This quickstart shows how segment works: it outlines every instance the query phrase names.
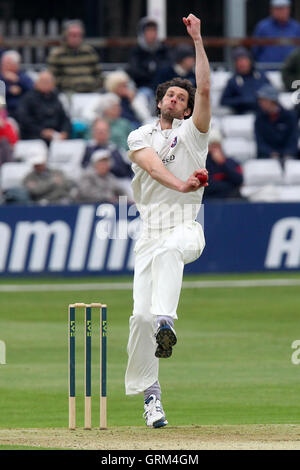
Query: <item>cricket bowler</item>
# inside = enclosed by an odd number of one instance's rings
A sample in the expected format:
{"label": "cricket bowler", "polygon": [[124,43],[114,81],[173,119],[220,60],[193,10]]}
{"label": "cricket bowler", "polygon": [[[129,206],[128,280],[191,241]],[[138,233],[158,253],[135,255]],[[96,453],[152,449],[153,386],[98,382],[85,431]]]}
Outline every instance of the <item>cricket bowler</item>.
{"label": "cricket bowler", "polygon": [[201,35],[201,22],[196,16],[190,14],[182,20],[194,44],[196,56],[195,72],[196,78],[196,90],[188,80],[177,78],[159,85],[156,92],[156,101],[159,119],[155,124],[147,124],[131,132],[128,138],[129,156],[133,163],[134,178],[132,184],[135,201],[143,223],[143,229],[135,247],[135,264],[133,294],[134,305],[130,323],[128,346],[128,361],[125,379],[126,395],[144,394],[144,416],[147,426],[157,428],[163,427],[168,423],[161,402],[161,388],[159,382],[159,358],[169,358],[177,341],[174,322],[177,318],[177,308],[181,290],[184,265],[192,262],[200,256],[205,246],[205,241],[202,227],[196,220],[201,204],[204,188],[207,184],[207,172],[205,168],[211,115],[210,106],[210,70]]}

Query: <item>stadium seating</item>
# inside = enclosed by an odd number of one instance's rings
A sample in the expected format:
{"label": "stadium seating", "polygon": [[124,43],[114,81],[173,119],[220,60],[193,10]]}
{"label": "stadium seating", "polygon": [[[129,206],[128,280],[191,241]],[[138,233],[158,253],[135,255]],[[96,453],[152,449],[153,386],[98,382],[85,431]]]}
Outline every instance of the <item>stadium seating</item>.
{"label": "stadium seating", "polygon": [[240,193],[245,197],[252,201],[258,202],[262,201],[267,202],[271,202],[278,201],[280,197],[280,186],[283,182],[283,173],[281,165],[277,160],[271,159],[257,159],[247,161],[243,166],[244,176],[244,183]]}
{"label": "stadium seating", "polygon": [[237,137],[244,138],[250,140],[254,140],[254,128],[255,114],[246,114],[244,115],[232,115],[223,117],[221,123],[223,133],[225,137]]}
{"label": "stadium seating", "polygon": [[300,185],[296,186],[285,186],[279,187],[279,193],[277,201],[282,202],[300,202]]}
{"label": "stadium seating", "polygon": [[252,202],[278,202],[280,199],[280,187],[272,184],[267,185],[253,186],[243,186],[241,189],[241,195],[247,199]]}
{"label": "stadium seating", "polygon": [[229,157],[233,157],[237,162],[243,163],[250,159],[256,158],[256,145],[255,141],[250,141],[242,137],[227,137],[229,138],[224,138],[222,144],[225,155]]}
{"label": "stadium seating", "polygon": [[70,115],[72,119],[82,119],[84,118],[84,114],[83,112],[86,107],[90,107],[98,98],[99,97],[99,93],[74,93],[71,98],[70,109]]}
{"label": "stadium seating", "polygon": [[22,185],[22,181],[25,176],[31,171],[31,165],[27,162],[6,162],[1,167],[1,189],[4,191],[10,188],[16,187]]}
{"label": "stadium seating", "polygon": [[222,93],[222,90],[212,90],[211,93],[211,103],[212,111],[213,115],[219,116],[223,116],[227,115],[232,114],[232,110],[228,107],[222,106],[220,105],[220,101]]}
{"label": "stadium seating", "polygon": [[294,160],[289,160],[285,163],[283,171],[280,163],[276,160],[270,159],[257,160],[247,161],[244,165],[244,184],[241,190],[242,195],[252,201],[277,202],[300,202],[300,161]]}
{"label": "stadium seating", "polygon": [[227,82],[232,75],[232,72],[223,70],[218,70],[216,71],[211,71],[211,86],[212,92],[218,91],[222,91],[227,83]]}
{"label": "stadium seating", "polygon": [[285,162],[284,169],[284,183],[287,185],[300,185],[300,161],[298,160],[289,160]]}
{"label": "stadium seating", "polygon": [[42,140],[41,140],[35,139],[37,140],[21,140],[16,143],[14,147],[14,153],[13,155],[15,160],[27,162],[30,160],[33,151],[35,152],[39,150],[40,149],[42,154],[46,152],[47,154],[48,150],[46,143]]}
{"label": "stadium seating", "polygon": [[284,91],[284,86],[282,78],[282,75],[280,71],[266,71],[266,75],[272,85],[280,91]]}
{"label": "stadium seating", "polygon": [[[220,96],[233,72],[225,70],[211,70],[211,76],[212,126],[218,127],[223,135],[222,148],[228,157],[233,157],[243,166],[244,174],[244,184],[241,192],[251,200],[280,201],[299,201],[300,195],[300,161],[290,160],[286,162],[283,171],[279,162],[272,160],[256,159],[256,144],[254,132],[255,114],[236,115],[228,108],[220,106]],[[16,143],[14,149],[14,159],[20,163],[3,164],[1,175],[1,182],[3,190],[19,183],[23,178],[25,173],[30,171],[30,160],[33,150],[39,149],[43,152],[47,151],[49,155],[48,160],[49,167],[62,170],[68,178],[76,180],[80,177],[82,171],[81,164],[86,144],[85,140],[77,139],[63,141],[54,141],[50,144],[49,151],[44,141],[40,140],[21,140]],[[73,121],[79,120],[88,122],[87,112],[99,98],[99,93],[75,93],[71,95],[61,93],[59,97],[65,109]],[[282,105],[288,109],[293,108],[297,98],[296,91],[291,93],[285,92],[280,71],[267,71],[266,74],[271,82],[280,92],[279,98]]]}
{"label": "stadium seating", "polygon": [[58,97],[66,113],[67,113],[69,117],[71,113],[71,96],[66,94],[67,93],[60,93],[59,92]]}
{"label": "stadium seating", "polygon": [[226,107],[220,105],[220,101],[223,90],[232,74],[231,72],[222,70],[215,71],[211,71],[211,101],[212,111],[213,115],[219,116],[223,116],[227,115],[232,114],[232,110],[230,108]]}
{"label": "stadium seating", "polygon": [[81,173],[81,163],[85,149],[86,145],[86,141],[79,139],[74,139],[72,140],[52,141],[50,145],[49,151],[48,164],[50,168],[54,168],[59,169],[70,179],[76,180],[80,177]]}
{"label": "stadium seating", "polygon": [[252,160],[245,162],[244,167],[244,177],[245,185],[252,186],[257,186],[273,184],[281,184],[283,181],[283,173],[282,168],[280,164],[277,160],[273,159],[261,159],[257,160]]}

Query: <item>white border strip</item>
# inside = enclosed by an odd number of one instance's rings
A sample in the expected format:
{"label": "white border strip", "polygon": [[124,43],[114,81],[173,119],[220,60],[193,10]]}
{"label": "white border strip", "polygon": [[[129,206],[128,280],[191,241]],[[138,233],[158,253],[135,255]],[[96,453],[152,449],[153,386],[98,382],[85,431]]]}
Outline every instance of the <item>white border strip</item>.
{"label": "white border strip", "polygon": [[[38,292],[61,291],[92,291],[115,290],[131,290],[134,285],[130,282],[118,282],[110,283],[78,283],[70,284],[66,283],[50,284],[12,284],[0,285],[0,292]],[[268,279],[246,280],[232,280],[188,281],[184,281],[182,287],[185,289],[220,288],[233,288],[266,287],[289,286],[300,286],[300,279],[294,279]]]}

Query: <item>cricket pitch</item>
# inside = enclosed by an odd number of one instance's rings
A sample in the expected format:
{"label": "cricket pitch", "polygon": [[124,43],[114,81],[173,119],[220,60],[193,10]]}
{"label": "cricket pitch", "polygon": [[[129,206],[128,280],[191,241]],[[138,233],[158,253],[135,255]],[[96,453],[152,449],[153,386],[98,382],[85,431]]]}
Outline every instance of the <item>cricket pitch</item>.
{"label": "cricket pitch", "polygon": [[267,425],[232,425],[167,427],[160,429],[151,429],[136,427],[114,427],[101,431],[95,428],[90,431],[85,431],[79,428],[73,432],[62,428],[40,429],[0,429],[0,446],[14,446],[18,445],[38,448],[96,450],[249,450],[300,450],[300,424],[269,424]]}

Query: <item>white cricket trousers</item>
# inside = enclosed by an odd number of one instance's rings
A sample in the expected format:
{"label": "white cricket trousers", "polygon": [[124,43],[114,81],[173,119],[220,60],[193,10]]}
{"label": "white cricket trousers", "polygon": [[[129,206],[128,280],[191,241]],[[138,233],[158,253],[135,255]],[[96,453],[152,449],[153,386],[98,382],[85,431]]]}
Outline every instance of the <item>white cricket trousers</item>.
{"label": "white cricket trousers", "polygon": [[177,308],[181,290],[184,265],[197,259],[201,254],[205,245],[204,235],[201,225],[194,220],[164,231],[154,238],[141,237],[137,242],[135,248],[135,266],[133,292],[133,312],[129,322],[129,337],[127,349],[128,355],[128,362],[125,377],[126,394],[131,395],[141,393],[155,383],[158,379],[159,359],[155,357],[156,344],[155,337],[156,320],[157,316],[169,316],[177,320]]}

